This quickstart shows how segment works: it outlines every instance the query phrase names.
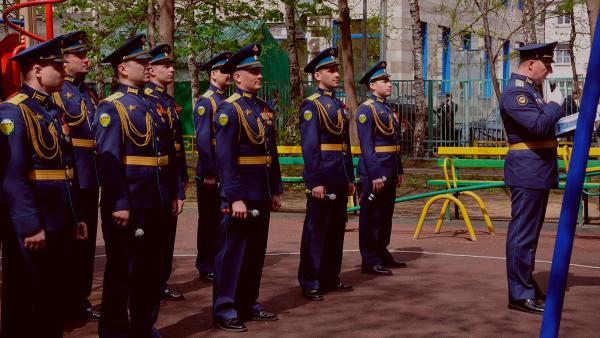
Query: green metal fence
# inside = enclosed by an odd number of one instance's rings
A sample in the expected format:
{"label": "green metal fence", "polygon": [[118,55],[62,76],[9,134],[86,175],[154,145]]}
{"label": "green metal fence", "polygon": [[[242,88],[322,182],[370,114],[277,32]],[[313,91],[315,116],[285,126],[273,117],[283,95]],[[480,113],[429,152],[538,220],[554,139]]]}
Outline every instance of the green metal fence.
{"label": "green metal fence", "polygon": [[[433,156],[437,147],[446,146],[501,145],[504,141],[504,133],[497,100],[493,92],[489,92],[490,80],[429,80],[425,82],[426,90],[426,104],[427,108],[425,144],[428,156]],[[401,118],[402,151],[407,155],[412,154],[414,144],[413,139],[416,117],[414,81],[392,81],[393,92],[388,102]],[[258,95],[269,103],[278,92],[280,99],[276,107],[276,120],[279,127],[283,126],[290,116],[297,113],[290,110],[291,102],[289,81],[265,81]],[[192,146],[194,130],[192,111],[191,92],[189,82],[176,83],[176,100],[183,108],[181,119],[184,133],[190,135],[185,145]],[[577,111],[577,101],[572,99],[572,79],[556,79],[556,84],[566,98],[565,109],[569,114]],[[306,97],[315,91],[315,82],[304,82]],[[336,91],[337,97],[344,101],[345,97],[342,83]],[[201,83],[201,89],[207,88],[208,83]],[[357,83],[356,87],[357,93],[361,93],[361,88]],[[543,87],[548,90],[550,83],[546,82]],[[500,80],[501,89],[507,82]]]}

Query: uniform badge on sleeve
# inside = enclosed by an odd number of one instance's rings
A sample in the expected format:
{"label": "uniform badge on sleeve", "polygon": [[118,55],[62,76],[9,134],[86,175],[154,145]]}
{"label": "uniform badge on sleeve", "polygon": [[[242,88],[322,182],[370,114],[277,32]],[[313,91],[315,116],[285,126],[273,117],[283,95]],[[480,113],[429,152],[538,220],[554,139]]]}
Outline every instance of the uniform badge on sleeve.
{"label": "uniform badge on sleeve", "polygon": [[303,116],[306,121],[310,121],[312,119],[313,115],[311,111],[310,110],[306,110],[303,114]]}
{"label": "uniform badge on sleeve", "polygon": [[363,124],[367,121],[367,118],[365,114],[361,114],[360,116],[359,114],[359,121],[362,125]]}
{"label": "uniform badge on sleeve", "polygon": [[218,121],[220,125],[224,127],[228,122],[228,116],[225,114],[220,114],[218,118]]}
{"label": "uniform badge on sleeve", "polygon": [[5,135],[11,135],[14,131],[14,121],[11,119],[2,119],[4,120],[0,121],[0,131]]}
{"label": "uniform badge on sleeve", "polygon": [[528,100],[526,96],[524,95],[519,95],[517,98],[517,103],[520,105],[526,105],[528,104]]}
{"label": "uniform badge on sleeve", "polygon": [[106,113],[104,113],[99,116],[99,122],[101,126],[105,128],[109,126],[111,122],[111,117]]}
{"label": "uniform badge on sleeve", "polygon": [[203,116],[205,114],[206,110],[204,106],[200,106],[197,110],[197,112],[199,116]]}

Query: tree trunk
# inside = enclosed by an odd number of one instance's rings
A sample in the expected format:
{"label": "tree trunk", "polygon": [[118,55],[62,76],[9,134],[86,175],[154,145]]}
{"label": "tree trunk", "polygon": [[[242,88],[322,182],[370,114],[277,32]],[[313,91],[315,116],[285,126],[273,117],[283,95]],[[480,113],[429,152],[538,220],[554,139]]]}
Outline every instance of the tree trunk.
{"label": "tree trunk", "polygon": [[[174,21],[175,11],[174,0],[160,0],[159,5],[160,6],[159,35],[158,40],[159,42],[168,44],[172,47],[174,47],[173,42],[174,42]],[[174,82],[168,86],[168,93],[174,97]],[[174,48],[172,53],[174,57]]]}
{"label": "tree trunk", "polygon": [[425,135],[427,110],[425,100],[425,88],[423,64],[423,39],[422,24],[420,18],[420,13],[418,0],[408,0],[410,10],[412,33],[413,51],[414,79],[414,84],[416,111],[416,117],[414,126],[413,137],[414,142],[413,147],[413,156],[418,157],[422,157],[425,151],[423,144]]}
{"label": "tree trunk", "polygon": [[596,22],[599,10],[600,10],[600,1],[596,0],[586,0],[589,19],[590,25],[590,32],[591,40],[593,43],[593,38],[595,31]]}
{"label": "tree trunk", "polygon": [[500,99],[501,92],[498,80],[496,67],[495,67],[497,59],[497,53],[493,53],[492,42],[492,34],[490,30],[489,17],[489,8],[486,0],[484,0],[483,7],[481,1],[474,1],[478,9],[481,14],[482,19],[484,28],[484,45],[485,51],[488,57],[488,61],[490,64],[491,79],[493,88],[497,99]]}
{"label": "tree trunk", "polygon": [[292,101],[291,113],[288,117],[288,121],[286,121],[286,129],[293,130],[297,129],[298,123],[298,113],[297,113],[304,96],[304,91],[299,61],[298,44],[296,36],[296,28],[295,11],[297,2],[294,0],[289,0],[285,2],[285,15],[288,40],[287,51],[289,59],[290,79],[290,94]]}
{"label": "tree trunk", "polygon": [[524,41],[526,44],[533,43],[537,43],[536,33],[536,29],[535,24],[536,20],[534,19],[535,15],[535,0],[522,0],[523,4],[522,12],[522,16],[523,32]]}
{"label": "tree trunk", "polygon": [[358,106],[354,83],[354,67],[352,45],[350,25],[350,11],[347,0],[338,0],[339,15],[338,22],[341,32],[341,39],[344,82],[344,87],[346,98],[346,104],[349,108],[350,126],[350,140],[352,145],[359,145],[358,136],[354,117]]}
{"label": "tree trunk", "polygon": [[[106,97],[105,92],[105,79],[103,69],[102,58],[100,53],[97,53],[95,64],[96,74],[97,74],[96,85],[96,91],[100,100]],[[100,15],[98,10],[94,9],[92,11],[94,32],[92,37],[93,41],[98,41],[98,33],[96,33],[100,31]]]}
{"label": "tree trunk", "polygon": [[571,31],[568,51],[570,56],[573,81],[573,95],[578,98],[581,98],[581,91],[579,85],[578,76],[576,66],[576,59],[574,51],[574,47],[577,35],[576,28],[574,12],[574,8],[571,6],[568,14],[570,18],[571,22]]}
{"label": "tree trunk", "polygon": [[155,0],[148,0],[147,16],[148,24],[148,38],[151,48],[154,48],[156,45],[156,40],[155,33],[156,27],[155,6]]}

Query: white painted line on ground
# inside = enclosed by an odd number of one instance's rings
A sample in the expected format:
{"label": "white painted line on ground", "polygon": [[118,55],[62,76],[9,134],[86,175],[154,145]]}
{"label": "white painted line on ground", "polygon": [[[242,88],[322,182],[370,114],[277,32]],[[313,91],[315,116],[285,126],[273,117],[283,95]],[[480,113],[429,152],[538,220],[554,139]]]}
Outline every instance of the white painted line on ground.
{"label": "white painted line on ground", "polygon": [[[477,255],[461,254],[457,254],[438,252],[417,251],[411,250],[390,250],[390,252],[418,254],[438,256],[454,257],[477,258],[481,259],[498,260],[506,260],[506,257],[492,256]],[[299,255],[301,252],[295,251],[293,252],[275,252],[265,254],[268,256],[280,256]],[[570,266],[574,267],[578,267],[588,269],[600,269],[600,266],[587,265],[571,263]],[[196,254],[174,254],[174,257],[196,257]],[[356,253],[360,251],[357,249],[351,249],[347,250],[344,250],[344,253]],[[536,263],[540,263],[551,264],[551,261],[540,260],[536,260]],[[106,257],[106,255],[96,255],[96,257]]]}

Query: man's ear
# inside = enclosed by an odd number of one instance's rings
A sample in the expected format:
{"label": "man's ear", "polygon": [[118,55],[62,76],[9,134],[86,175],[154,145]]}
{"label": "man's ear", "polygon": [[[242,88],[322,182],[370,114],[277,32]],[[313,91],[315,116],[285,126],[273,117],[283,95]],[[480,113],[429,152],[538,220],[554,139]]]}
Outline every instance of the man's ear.
{"label": "man's ear", "polygon": [[34,75],[37,79],[41,79],[42,77],[42,71],[43,67],[41,65],[37,64],[36,64],[32,67],[32,71]]}
{"label": "man's ear", "polygon": [[316,81],[320,81],[321,79],[321,73],[320,71],[316,71],[313,75],[313,77],[314,77]]}
{"label": "man's ear", "polygon": [[121,63],[120,63],[117,67],[118,72],[121,77],[127,77],[128,75],[127,67],[125,62]]}

